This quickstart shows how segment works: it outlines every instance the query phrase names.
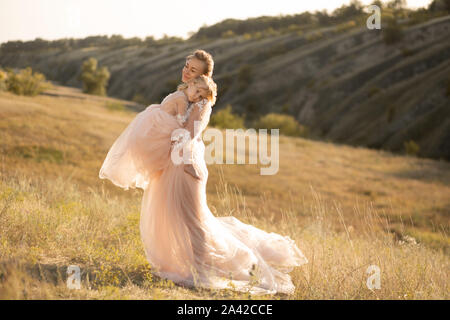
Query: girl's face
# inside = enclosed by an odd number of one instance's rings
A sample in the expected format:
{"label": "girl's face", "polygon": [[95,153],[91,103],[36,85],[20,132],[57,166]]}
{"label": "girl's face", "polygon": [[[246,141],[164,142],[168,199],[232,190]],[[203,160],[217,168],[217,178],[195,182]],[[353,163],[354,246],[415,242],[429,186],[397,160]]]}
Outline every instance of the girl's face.
{"label": "girl's face", "polygon": [[195,58],[190,58],[192,59],[186,60],[185,66],[183,67],[182,74],[182,82],[186,83],[190,80],[195,78],[205,72],[205,63],[202,61]]}
{"label": "girl's face", "polygon": [[206,98],[207,94],[207,90],[197,85],[192,81],[191,81],[188,86],[188,87],[185,91],[189,101],[192,102],[198,102]]}

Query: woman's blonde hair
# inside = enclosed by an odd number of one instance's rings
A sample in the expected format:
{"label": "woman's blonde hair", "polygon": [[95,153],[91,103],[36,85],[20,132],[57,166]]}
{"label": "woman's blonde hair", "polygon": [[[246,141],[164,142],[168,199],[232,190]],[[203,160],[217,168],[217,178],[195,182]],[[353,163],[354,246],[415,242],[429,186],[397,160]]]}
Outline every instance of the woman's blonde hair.
{"label": "woman's blonde hair", "polygon": [[203,74],[209,77],[212,77],[214,66],[214,61],[211,55],[207,52],[203,50],[196,50],[191,54],[186,57],[186,60],[191,60],[189,59],[195,58],[205,63],[205,70]]}
{"label": "woman's blonde hair", "polygon": [[190,83],[194,83],[193,84],[202,88],[206,89],[207,93],[206,99],[207,99],[211,102],[211,106],[215,106],[214,105],[216,101],[217,91],[217,86],[215,82],[214,82],[212,78],[204,75],[201,75],[197,77],[188,81],[188,82],[180,84],[177,88],[178,91],[182,90],[187,89]]}

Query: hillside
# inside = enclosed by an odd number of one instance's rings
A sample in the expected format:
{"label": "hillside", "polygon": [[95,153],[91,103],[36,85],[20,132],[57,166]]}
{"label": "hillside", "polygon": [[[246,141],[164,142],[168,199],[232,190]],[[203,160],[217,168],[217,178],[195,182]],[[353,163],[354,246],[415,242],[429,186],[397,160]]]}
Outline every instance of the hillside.
{"label": "hillside", "polygon": [[[216,216],[233,215],[245,222],[267,230],[291,236],[310,260],[309,265],[294,270],[291,275],[298,290],[293,297],[277,295],[269,299],[448,299],[449,219],[450,166],[448,162],[400,156],[387,152],[305,139],[280,136],[280,170],[275,176],[260,176],[259,165],[208,165],[209,177],[207,188],[208,205]],[[90,96],[69,88],[57,87],[50,92],[34,97],[17,96],[7,92],[0,92],[0,271],[0,299],[245,299],[253,298],[228,291],[190,290],[152,276],[139,239],[139,213],[142,190],[125,191],[98,177],[98,171],[111,144],[137,113],[108,108],[113,99]],[[365,286],[367,266],[379,265],[382,272],[382,290],[368,290]],[[69,290],[65,283],[67,266],[81,266],[82,290]]]}
{"label": "hillside", "polygon": [[[449,67],[450,59],[449,38],[450,15],[407,28],[403,41],[393,46],[384,45],[380,31],[358,28],[336,35],[329,28],[300,35],[296,33],[274,36],[258,40],[246,40],[241,37],[204,42],[193,40],[156,49],[130,47],[114,50],[91,47],[76,51],[35,54],[23,52],[18,55],[0,54],[0,65],[22,67],[29,65],[65,85],[79,87],[81,83],[77,79],[82,61],[89,56],[97,57],[100,65],[107,66],[112,75],[108,91],[109,95],[126,99],[144,97],[147,103],[160,101],[177,84],[184,56],[193,49],[200,47],[211,52],[215,56],[216,65],[215,76],[220,88],[218,108],[230,103],[235,111],[245,115],[249,119],[268,112],[284,112],[294,115],[300,122],[308,127],[313,136],[338,142],[403,152],[403,143],[413,139],[420,147],[419,156],[450,159],[450,140],[448,99]],[[312,42],[311,34],[319,38]]]}
{"label": "hillside", "polygon": [[368,30],[363,20],[320,28],[308,28],[258,37],[250,34],[208,39],[195,37],[187,41],[174,41],[164,45],[132,45],[119,48],[96,46],[71,50],[61,50],[6,52],[0,50],[0,66],[21,68],[27,66],[42,72],[50,79],[67,86],[82,87],[78,78],[82,61],[89,57],[95,57],[101,66],[107,66],[111,73],[108,95],[138,102],[143,106],[159,101],[178,84],[185,55],[197,48],[202,48],[212,53],[216,62],[215,78],[219,86],[217,110],[230,103],[234,111],[246,116],[249,128],[258,116],[270,112],[288,113],[308,128],[312,138],[404,153],[404,143],[412,140],[420,146],[419,156],[450,160],[450,111],[449,107],[450,63],[450,15],[413,25],[404,25],[403,40],[389,46],[383,42],[383,30]]}

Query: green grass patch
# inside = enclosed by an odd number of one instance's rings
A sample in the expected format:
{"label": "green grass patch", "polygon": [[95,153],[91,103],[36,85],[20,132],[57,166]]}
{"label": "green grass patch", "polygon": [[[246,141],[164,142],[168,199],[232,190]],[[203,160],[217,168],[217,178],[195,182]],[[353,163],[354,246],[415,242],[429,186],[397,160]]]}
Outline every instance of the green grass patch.
{"label": "green grass patch", "polygon": [[122,103],[116,102],[107,102],[105,105],[106,109],[110,110],[111,111],[125,111],[126,109],[126,108]]}
{"label": "green grass patch", "polygon": [[60,150],[51,147],[47,147],[32,145],[27,145],[23,146],[16,146],[10,149],[9,154],[20,157],[26,159],[31,159],[39,163],[45,161],[60,164],[64,162],[64,153]]}

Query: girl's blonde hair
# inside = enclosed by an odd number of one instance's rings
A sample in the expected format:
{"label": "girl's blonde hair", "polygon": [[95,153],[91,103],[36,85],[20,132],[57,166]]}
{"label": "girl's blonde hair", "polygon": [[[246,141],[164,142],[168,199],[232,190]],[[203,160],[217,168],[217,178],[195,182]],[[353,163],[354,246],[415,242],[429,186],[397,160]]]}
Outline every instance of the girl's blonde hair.
{"label": "girl's blonde hair", "polygon": [[215,105],[217,93],[217,87],[216,83],[211,79],[213,78],[203,75],[201,75],[187,82],[188,83],[183,83],[178,86],[177,89],[178,91],[187,89],[190,83],[192,83],[198,87],[206,89],[207,93],[206,99],[207,99],[211,102],[211,106]]}
{"label": "girl's blonde hair", "polygon": [[211,55],[207,52],[203,50],[196,50],[191,54],[186,57],[186,60],[191,60],[189,59],[195,58],[205,63],[205,70],[203,74],[209,77],[212,77],[214,66],[214,61]]}

